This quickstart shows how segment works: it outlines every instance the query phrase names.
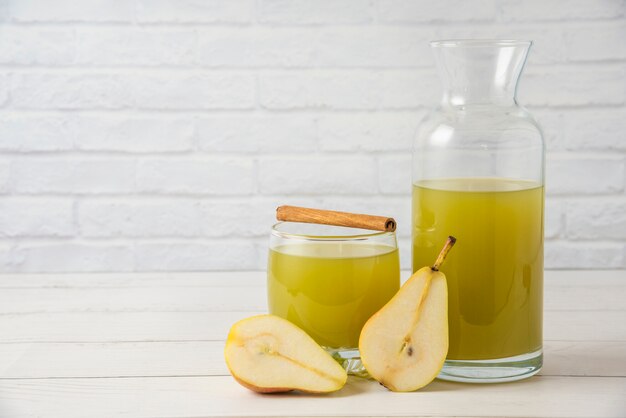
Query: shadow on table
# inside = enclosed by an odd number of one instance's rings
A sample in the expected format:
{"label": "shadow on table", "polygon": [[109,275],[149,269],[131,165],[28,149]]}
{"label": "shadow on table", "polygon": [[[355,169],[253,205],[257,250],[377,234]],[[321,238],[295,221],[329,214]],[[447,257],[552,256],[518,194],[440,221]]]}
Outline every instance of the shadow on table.
{"label": "shadow on table", "polygon": [[425,387],[419,390],[419,392],[430,392],[451,391],[462,390],[468,387],[479,388],[486,388],[507,385],[505,386],[526,385],[533,381],[533,377],[517,381],[503,382],[489,382],[479,383],[459,382],[455,382],[437,379],[435,380]]}
{"label": "shadow on table", "polygon": [[[264,396],[280,398],[281,397],[295,397],[318,398],[323,399],[349,397],[368,392],[381,391],[389,391],[376,380],[353,376],[349,376],[347,383],[342,389],[336,392],[328,394],[312,394],[295,391],[283,393],[263,394],[257,396]],[[445,381],[436,379],[425,387],[413,392],[405,392],[408,393],[424,393],[447,392],[463,390],[469,386],[476,387],[483,387],[487,388],[496,385],[502,385],[503,383],[479,384],[466,383]],[[522,381],[504,383],[505,385],[525,384],[532,378]]]}

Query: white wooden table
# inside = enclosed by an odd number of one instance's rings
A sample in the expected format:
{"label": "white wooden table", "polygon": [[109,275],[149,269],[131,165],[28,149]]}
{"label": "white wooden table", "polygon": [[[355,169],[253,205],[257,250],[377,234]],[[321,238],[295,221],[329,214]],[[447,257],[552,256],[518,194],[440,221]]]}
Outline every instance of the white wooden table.
{"label": "white wooden table", "polygon": [[436,381],[417,393],[393,394],[372,381],[354,378],[339,392],[325,396],[313,396],[294,393],[278,395],[259,395],[242,388],[230,377],[223,361],[223,341],[231,324],[244,317],[266,311],[264,276],[262,272],[151,274],[12,275],[0,276],[0,417],[194,417],[217,416],[500,416],[626,417],[626,271],[550,271],[546,273],[545,298],[545,365],[540,375],[521,382],[492,385],[472,385]]}

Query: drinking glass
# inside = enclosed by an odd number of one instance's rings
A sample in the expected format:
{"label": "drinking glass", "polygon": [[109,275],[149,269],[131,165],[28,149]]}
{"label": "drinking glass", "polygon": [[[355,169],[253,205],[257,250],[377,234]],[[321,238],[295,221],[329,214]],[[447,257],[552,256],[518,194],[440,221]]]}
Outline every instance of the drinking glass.
{"label": "drinking glass", "polygon": [[340,362],[350,374],[365,374],[358,352],[358,343],[361,330],[366,321],[392,298],[400,287],[400,269],[396,236],[394,232],[384,232],[325,225],[290,222],[279,222],[271,229],[267,277],[267,288],[269,312],[290,321],[301,328]]}

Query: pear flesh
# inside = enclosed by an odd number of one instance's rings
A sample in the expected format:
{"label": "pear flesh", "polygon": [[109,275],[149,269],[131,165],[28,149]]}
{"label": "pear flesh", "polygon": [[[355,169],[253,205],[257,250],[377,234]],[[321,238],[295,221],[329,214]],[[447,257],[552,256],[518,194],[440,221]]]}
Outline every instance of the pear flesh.
{"label": "pear flesh", "polygon": [[448,302],[446,276],[437,269],[456,240],[451,236],[434,267],[425,267],[415,272],[390,301],[367,321],[361,332],[359,344],[361,359],[369,374],[390,390],[399,392],[414,391],[427,385],[437,376],[443,366],[448,350]]}
{"label": "pear flesh", "polygon": [[281,392],[296,390],[312,393],[326,393],[336,391],[343,387],[347,379],[346,371],[305,332],[287,320],[273,315],[259,315],[239,321],[232,326],[227,339],[224,353],[227,366],[235,380],[249,389],[260,393]]}

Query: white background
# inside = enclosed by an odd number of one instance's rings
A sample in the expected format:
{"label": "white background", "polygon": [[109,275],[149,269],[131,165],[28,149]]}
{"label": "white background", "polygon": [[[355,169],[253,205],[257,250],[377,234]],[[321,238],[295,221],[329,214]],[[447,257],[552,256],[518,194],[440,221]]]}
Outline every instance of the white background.
{"label": "white background", "polygon": [[277,204],[296,204],[393,216],[398,220],[403,266],[410,265],[410,151],[413,134],[422,115],[438,101],[439,87],[427,41],[439,38],[519,38],[535,40],[521,84],[519,98],[543,124],[548,147],[547,174],[546,267],[551,268],[626,268],[626,205],[625,182],[626,130],[626,2],[619,0],[466,0],[444,1],[376,0],[74,0],[3,0],[0,7],[0,271],[12,272],[253,269],[264,268],[269,230]]}

